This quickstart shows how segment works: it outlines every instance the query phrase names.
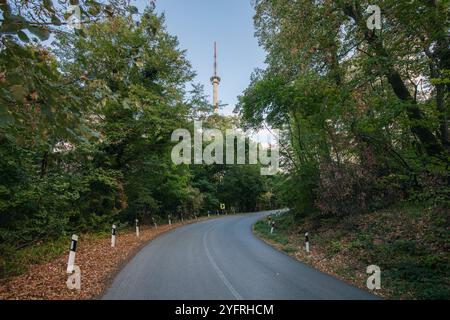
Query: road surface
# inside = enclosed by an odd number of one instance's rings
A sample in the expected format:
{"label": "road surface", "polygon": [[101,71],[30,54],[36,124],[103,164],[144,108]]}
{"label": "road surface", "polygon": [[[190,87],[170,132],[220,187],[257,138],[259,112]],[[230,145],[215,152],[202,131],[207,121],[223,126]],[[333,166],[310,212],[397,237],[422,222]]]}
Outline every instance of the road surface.
{"label": "road surface", "polygon": [[212,300],[219,299],[356,299],[377,299],[374,295],[350,285],[310,267],[274,249],[253,235],[251,228],[256,221],[269,213],[259,212],[254,214],[227,216],[184,226],[162,235],[152,241],[133,258],[117,276],[102,299],[199,299]]}

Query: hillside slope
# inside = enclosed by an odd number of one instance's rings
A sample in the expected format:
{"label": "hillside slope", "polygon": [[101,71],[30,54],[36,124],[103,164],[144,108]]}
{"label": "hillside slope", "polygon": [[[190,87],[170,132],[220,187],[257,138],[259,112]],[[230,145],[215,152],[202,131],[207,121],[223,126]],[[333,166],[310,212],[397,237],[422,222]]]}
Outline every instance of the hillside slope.
{"label": "hillside slope", "polygon": [[[450,260],[449,215],[447,210],[442,209],[407,206],[402,208],[393,208],[362,215],[349,216],[340,220],[336,218],[322,219],[304,218],[296,219],[292,213],[272,217],[276,223],[275,231],[272,235],[266,220],[259,221],[254,226],[255,233],[284,252],[321,270],[332,274],[344,280],[366,289],[366,266],[374,264],[381,268],[381,289],[374,293],[387,298],[402,299],[450,299]],[[309,232],[311,247],[311,253],[307,255],[304,249],[304,232]]]}

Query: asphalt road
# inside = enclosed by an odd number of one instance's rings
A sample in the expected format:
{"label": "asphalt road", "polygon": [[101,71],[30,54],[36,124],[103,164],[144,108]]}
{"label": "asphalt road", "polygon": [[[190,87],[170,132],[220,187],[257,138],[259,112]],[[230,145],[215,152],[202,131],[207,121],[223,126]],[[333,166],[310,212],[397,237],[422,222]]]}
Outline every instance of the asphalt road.
{"label": "asphalt road", "polygon": [[269,212],[261,212],[253,214],[229,216],[187,225],[160,236],[143,248],[119,273],[103,297],[105,299],[203,299],[207,300],[224,299],[377,299],[374,295],[350,285],[310,267],[274,249],[253,235],[251,229],[254,223]]}

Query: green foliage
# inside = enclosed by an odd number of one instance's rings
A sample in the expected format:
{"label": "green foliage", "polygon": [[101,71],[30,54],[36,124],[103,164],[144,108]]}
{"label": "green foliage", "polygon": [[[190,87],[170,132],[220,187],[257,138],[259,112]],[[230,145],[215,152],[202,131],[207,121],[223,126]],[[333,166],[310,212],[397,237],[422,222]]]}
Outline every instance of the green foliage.
{"label": "green foliage", "polygon": [[[165,31],[163,15],[157,15],[152,8],[147,8],[135,23],[137,8],[123,6],[121,1],[111,1],[111,7],[90,0],[80,3],[84,29],[68,32],[60,28],[69,17],[53,7],[52,1],[14,3],[5,0],[0,5],[4,20],[0,32],[0,254],[0,277],[24,272],[24,264],[41,261],[36,259],[39,254],[51,258],[61,251],[46,252],[47,245],[69,237],[71,233],[88,233],[108,230],[113,222],[123,228],[139,219],[143,223],[165,220],[168,214],[175,216],[200,215],[219,208],[219,203],[225,203],[228,210],[251,210],[274,207],[270,178],[260,177],[259,166],[201,166],[173,165],[170,156],[172,147],[171,134],[176,128],[189,128],[193,119],[202,119],[209,125],[225,130],[239,125],[238,119],[211,114],[213,108],[207,101],[201,86],[195,85],[190,93],[185,89],[194,75],[183,51],[178,48],[178,40]],[[54,34],[52,46],[46,47],[40,41],[48,38]],[[23,260],[17,250],[30,253]]]}
{"label": "green foliage", "polygon": [[[313,225],[329,225],[330,221],[347,224],[346,231],[352,238],[345,243],[340,233],[328,229],[324,235],[316,235],[314,240],[324,246],[329,257],[349,250],[367,265],[376,260],[383,270],[384,283],[393,290],[393,297],[448,298],[448,273],[444,270],[448,241],[441,233],[448,227],[450,146],[448,126],[450,51],[448,36],[449,1],[415,1],[405,2],[390,0],[378,1],[382,16],[382,29],[370,31],[366,25],[368,1],[324,1],[256,0],[254,21],[258,40],[267,52],[266,69],[255,71],[250,85],[239,99],[238,109],[246,126],[254,128],[269,126],[282,130],[282,173],[274,185],[274,194],[286,206],[292,208],[291,216],[296,217],[287,233],[299,227],[299,219],[310,218]],[[405,235],[398,239],[384,242],[384,235],[395,231],[399,226],[379,222],[362,232],[350,221],[359,214],[382,208],[400,208],[403,203],[418,206],[419,210],[408,209],[415,218],[426,219],[419,225],[429,227],[426,238],[432,245],[433,253],[428,253],[422,244]],[[440,218],[429,218],[424,207],[437,211]],[[340,273],[345,276],[350,269],[342,266]],[[399,221],[401,227],[408,227],[405,221]],[[392,209],[392,219],[397,217],[396,211]],[[260,222],[257,228],[265,228]],[[387,218],[379,216],[377,221]]]}
{"label": "green foliage", "polygon": [[0,251],[2,254],[0,257],[0,273],[3,279],[4,278],[15,276],[27,271],[28,266],[46,262],[56,258],[67,251],[67,237],[61,237],[60,239],[48,241],[44,244],[41,243],[18,250],[13,246],[4,243],[0,245]]}
{"label": "green foliage", "polygon": [[[269,125],[283,131],[283,148],[285,183],[280,183],[276,193],[283,197],[286,205],[295,209],[299,215],[314,214],[345,216],[391,205],[400,199],[408,199],[427,203],[434,206],[448,206],[449,192],[448,164],[450,160],[448,126],[448,75],[450,54],[447,34],[448,2],[428,3],[417,1],[407,4],[386,0],[377,4],[382,8],[383,30],[367,31],[365,9],[369,2],[332,1],[328,2],[257,0],[255,4],[256,14],[254,18],[257,37],[268,54],[266,70],[255,70],[251,83],[239,100],[238,108],[247,126],[257,128]],[[421,86],[422,82],[430,83],[430,91]],[[286,196],[288,188],[293,190]]]}
{"label": "green foliage", "polygon": [[218,191],[221,201],[235,207],[238,212],[246,212],[255,211],[257,208],[258,196],[263,193],[265,188],[262,176],[260,174],[260,167],[253,165],[230,165],[225,169],[223,178],[218,185]]}
{"label": "green foliage", "polygon": [[263,236],[263,237],[275,242],[283,245],[287,245],[288,243],[288,238],[286,234],[281,230],[277,227],[273,233],[271,234],[270,232],[271,228],[268,224],[267,221],[258,221],[254,226],[254,231],[259,235]]}
{"label": "green foliage", "polygon": [[108,16],[116,15],[137,14],[139,10],[134,6],[126,6],[122,0],[111,0],[107,4],[92,0],[83,0],[57,1],[52,0],[36,1],[16,1],[2,0],[0,3],[1,20],[0,35],[7,35],[11,38],[16,37],[24,42],[30,42],[29,36],[23,31],[25,30],[33,36],[37,37],[41,41],[47,40],[52,32],[61,32],[61,25],[69,24],[71,15],[75,12],[68,10],[71,5],[77,5],[80,12],[81,23],[85,24],[102,19]]}

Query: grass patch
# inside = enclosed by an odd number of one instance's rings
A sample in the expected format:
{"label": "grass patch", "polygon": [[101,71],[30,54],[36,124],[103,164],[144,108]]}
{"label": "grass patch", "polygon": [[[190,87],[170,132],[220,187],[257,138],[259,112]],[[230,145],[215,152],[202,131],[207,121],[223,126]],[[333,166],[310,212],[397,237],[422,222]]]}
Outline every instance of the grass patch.
{"label": "grass patch", "polygon": [[[39,243],[19,249],[3,244],[0,247],[0,279],[5,279],[25,273],[31,265],[46,263],[53,260],[68,252],[70,244],[70,236],[66,236],[60,238]],[[82,236],[86,238],[94,240],[105,236],[108,232],[100,232]]]}
{"label": "grass patch", "polygon": [[276,243],[282,244],[282,245],[286,246],[288,243],[288,237],[286,233],[286,229],[276,227],[273,233],[271,234],[270,232],[271,228],[268,224],[267,220],[260,220],[262,221],[258,221],[254,226],[254,232],[264,238],[268,239]]}
{"label": "grass patch", "polygon": [[27,268],[31,265],[44,263],[55,259],[68,250],[70,243],[66,238],[55,240],[40,244],[34,245],[17,250],[14,247],[3,245],[1,249],[2,254],[0,258],[0,278],[3,279],[19,275],[27,271]]}
{"label": "grass patch", "polygon": [[287,253],[292,253],[297,252],[297,248],[289,245],[285,245],[287,246],[284,246],[282,250]]}

